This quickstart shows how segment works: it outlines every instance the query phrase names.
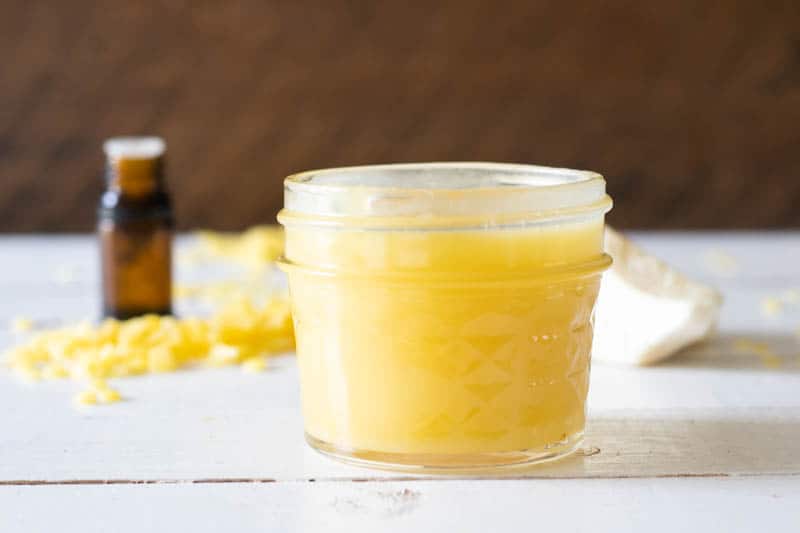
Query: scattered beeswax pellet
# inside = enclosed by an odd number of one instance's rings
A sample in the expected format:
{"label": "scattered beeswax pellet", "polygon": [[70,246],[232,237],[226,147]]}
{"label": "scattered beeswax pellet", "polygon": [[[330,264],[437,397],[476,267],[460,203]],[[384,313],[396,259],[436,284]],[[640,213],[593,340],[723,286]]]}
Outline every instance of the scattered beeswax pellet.
{"label": "scattered beeswax pellet", "polygon": [[273,297],[263,305],[256,305],[245,299],[231,302],[212,317],[180,319],[150,315],[123,321],[109,319],[96,326],[85,324],[38,333],[28,342],[10,350],[6,355],[7,361],[20,377],[29,380],[65,378],[90,381],[92,388],[79,394],[75,401],[84,405],[115,402],[120,399],[119,393],[107,386],[106,379],[150,373],[170,372],[192,365],[222,366],[246,363],[248,369],[254,369],[261,363],[253,362],[267,355],[279,354],[294,349],[294,335],[288,300],[282,297]]}
{"label": "scattered beeswax pellet", "polygon": [[263,272],[259,273],[248,280],[227,280],[207,282],[195,284],[176,284],[173,291],[173,295],[176,299],[185,298],[202,300],[216,304],[224,304],[229,301],[241,299],[249,299],[257,302],[267,300],[274,292],[272,285],[268,283]]}
{"label": "scattered beeswax pellet", "polygon": [[255,357],[245,360],[242,364],[242,369],[246,372],[253,373],[257,373],[266,370],[266,360],[262,357]]}
{"label": "scattered beeswax pellet", "polygon": [[208,255],[234,261],[255,269],[261,269],[273,262],[283,253],[284,235],[281,227],[273,225],[255,226],[240,234],[230,234],[204,231],[198,232],[199,242],[202,250]]}
{"label": "scattered beeswax pellet", "polygon": [[783,305],[780,299],[773,297],[767,297],[762,299],[760,307],[763,315],[768,316],[775,316],[781,313]]}
{"label": "scattered beeswax pellet", "polygon": [[97,395],[95,391],[91,390],[86,390],[76,395],[74,399],[76,404],[83,405],[93,405],[97,403]]}
{"label": "scattered beeswax pellet", "polygon": [[113,389],[104,389],[96,392],[96,393],[100,400],[104,403],[113,403],[117,402],[121,400],[121,396],[119,392]]}
{"label": "scattered beeswax pellet", "polygon": [[24,317],[17,317],[12,320],[11,325],[12,331],[19,333],[31,331],[34,325],[32,320],[28,318]]}
{"label": "scattered beeswax pellet", "polygon": [[56,363],[54,363],[43,368],[41,372],[41,377],[45,379],[57,379],[69,377],[68,371],[62,366]]}
{"label": "scattered beeswax pellet", "polygon": [[781,358],[771,349],[767,343],[755,341],[747,339],[739,339],[734,344],[734,349],[740,353],[750,353],[756,355],[761,361],[764,367],[773,369],[781,367],[783,362]]}

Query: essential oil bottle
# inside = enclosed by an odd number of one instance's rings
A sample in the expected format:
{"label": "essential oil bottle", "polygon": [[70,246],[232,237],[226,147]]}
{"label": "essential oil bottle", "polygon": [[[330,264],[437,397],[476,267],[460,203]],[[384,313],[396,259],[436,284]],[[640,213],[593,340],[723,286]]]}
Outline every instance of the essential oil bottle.
{"label": "essential oil bottle", "polygon": [[160,137],[115,137],[107,140],[103,146],[106,157],[105,190],[102,195],[98,211],[98,232],[100,248],[102,279],[102,313],[104,317],[126,319],[145,314],[167,315],[172,313],[171,249],[174,220],[169,196],[165,184],[165,142]]}

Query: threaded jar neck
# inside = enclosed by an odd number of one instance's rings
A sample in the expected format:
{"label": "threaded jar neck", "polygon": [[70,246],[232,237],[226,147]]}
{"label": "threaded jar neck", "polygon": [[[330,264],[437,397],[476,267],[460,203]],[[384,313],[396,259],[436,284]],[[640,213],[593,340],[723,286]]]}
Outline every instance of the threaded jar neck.
{"label": "threaded jar neck", "polygon": [[381,165],[330,169],[305,172],[288,177],[285,181],[285,206],[278,218],[285,226],[304,225],[319,225],[355,229],[448,229],[482,228],[494,226],[538,225],[577,219],[600,218],[611,208],[611,201],[605,191],[605,182],[601,175],[593,172],[526,165],[474,162]]}

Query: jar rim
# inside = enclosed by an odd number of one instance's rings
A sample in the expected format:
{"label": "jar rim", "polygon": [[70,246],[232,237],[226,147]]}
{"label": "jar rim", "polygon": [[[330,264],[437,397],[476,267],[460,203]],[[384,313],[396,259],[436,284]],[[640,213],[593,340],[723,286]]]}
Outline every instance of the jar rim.
{"label": "jar rim", "polygon": [[597,172],[523,164],[480,162],[434,162],[355,166],[313,170],[290,175],[284,181],[285,206],[278,217],[283,224],[301,223],[367,226],[415,226],[479,224],[513,222],[537,222],[586,214],[602,215],[610,209],[611,201],[605,192],[605,179]]}

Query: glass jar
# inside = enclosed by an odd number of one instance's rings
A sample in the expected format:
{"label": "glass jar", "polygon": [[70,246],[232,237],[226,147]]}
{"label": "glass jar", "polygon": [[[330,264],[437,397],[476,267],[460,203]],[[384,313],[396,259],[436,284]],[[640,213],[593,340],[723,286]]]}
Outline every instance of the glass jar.
{"label": "glass jar", "polygon": [[603,251],[604,214],[612,207],[601,175],[592,172],[497,163],[421,163],[340,168],[301,173],[285,179],[285,207],[278,216],[286,231],[286,247],[282,267],[287,272],[295,322],[306,439],[315,449],[347,462],[404,470],[464,471],[529,463],[564,456],[580,446],[585,424],[594,305],[602,273],[612,261]]}

